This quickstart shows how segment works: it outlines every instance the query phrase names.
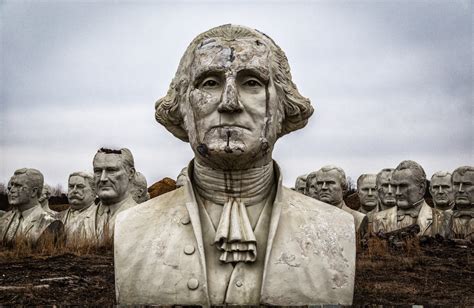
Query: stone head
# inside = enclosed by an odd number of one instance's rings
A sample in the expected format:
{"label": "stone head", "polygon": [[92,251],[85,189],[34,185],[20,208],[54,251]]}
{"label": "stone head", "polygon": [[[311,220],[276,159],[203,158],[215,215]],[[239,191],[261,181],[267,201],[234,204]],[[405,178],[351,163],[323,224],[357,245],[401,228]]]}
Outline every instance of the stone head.
{"label": "stone head", "polygon": [[306,188],[307,174],[303,175],[301,175],[297,177],[295,184],[295,189],[298,193],[299,192],[303,194],[306,194]]}
{"label": "stone head", "polygon": [[15,171],[8,184],[8,190],[7,192],[9,204],[21,210],[25,210],[39,204],[39,199],[42,193],[44,178],[41,172],[38,170],[30,168],[23,168]]}
{"label": "stone head", "polygon": [[145,177],[142,173],[136,171],[135,176],[133,181],[133,185],[131,185],[131,192],[130,190],[133,199],[139,204],[144,202],[150,199],[150,196],[147,189],[148,188],[147,183],[147,181]]}
{"label": "stone head", "polygon": [[206,165],[222,169],[239,170],[265,164],[270,161],[274,144],[279,137],[305,126],[313,111],[310,101],[299,93],[292,79],[287,58],[281,48],[268,36],[256,30],[241,26],[228,24],[211,29],[197,36],[186,49],[166,96],[158,100],[155,105],[155,118],[179,139],[189,142],[197,160]]}
{"label": "stone head", "polygon": [[77,209],[81,209],[90,206],[94,201],[96,197],[96,193],[94,177],[92,174],[85,172],[75,172],[69,175],[68,184],[68,199],[70,204],[72,208]]}
{"label": "stone head", "polygon": [[376,184],[377,188],[378,196],[382,209],[386,209],[391,207],[396,206],[395,190],[392,179],[394,169],[389,168],[385,168],[378,173],[376,177]]}
{"label": "stone head", "polygon": [[39,199],[38,198],[38,202],[42,204],[50,198],[52,191],[52,189],[49,185],[45,184],[44,183],[41,195]]}
{"label": "stone head", "polygon": [[434,202],[435,208],[441,209],[445,209],[449,208],[453,200],[452,177],[451,173],[443,171],[437,171],[432,177],[430,182],[430,186],[429,190]]}
{"label": "stone head", "polygon": [[362,174],[357,181],[357,191],[359,198],[362,209],[363,207],[366,211],[370,211],[376,208],[378,203],[377,189],[376,180],[377,176],[374,174]]}
{"label": "stone head", "polygon": [[344,195],[347,190],[347,182],[345,173],[343,169],[332,165],[328,165],[315,172],[309,174],[307,178],[307,195],[323,202],[335,205],[341,204]]}
{"label": "stone head", "polygon": [[458,209],[474,209],[474,167],[470,166],[463,166],[454,170],[452,176],[452,181],[454,194],[454,198],[455,204]]}
{"label": "stone head", "polygon": [[392,179],[395,187],[395,195],[398,208],[407,209],[415,206],[415,204],[423,199],[426,189],[426,174],[423,168],[416,162],[409,160],[405,160],[398,165],[394,171]]}
{"label": "stone head", "polygon": [[117,203],[123,200],[129,196],[130,185],[135,175],[134,159],[130,150],[123,148],[119,150],[115,150],[100,148],[96,154],[93,161],[94,175],[95,183],[97,194],[104,205],[109,205]]}

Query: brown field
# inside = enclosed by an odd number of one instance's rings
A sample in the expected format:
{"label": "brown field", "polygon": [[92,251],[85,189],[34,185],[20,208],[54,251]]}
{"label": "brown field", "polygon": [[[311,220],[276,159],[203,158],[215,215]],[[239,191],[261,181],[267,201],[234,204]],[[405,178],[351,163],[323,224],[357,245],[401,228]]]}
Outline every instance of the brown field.
{"label": "brown field", "polygon": [[[450,241],[438,241],[434,240],[424,241],[421,245],[415,240],[407,240],[404,248],[392,249],[383,241],[371,239],[366,249],[358,254],[354,301],[354,305],[410,305],[414,304],[431,305],[451,305],[474,306],[474,265],[473,246],[469,244],[460,245]],[[53,305],[66,304],[71,305],[114,304],[114,290],[113,257],[110,244],[99,248],[88,247],[82,249],[79,244],[74,247],[64,247],[55,251],[50,247],[43,247],[42,250],[34,249],[26,253],[6,248],[0,252],[0,304],[7,305],[19,304],[24,305]]]}

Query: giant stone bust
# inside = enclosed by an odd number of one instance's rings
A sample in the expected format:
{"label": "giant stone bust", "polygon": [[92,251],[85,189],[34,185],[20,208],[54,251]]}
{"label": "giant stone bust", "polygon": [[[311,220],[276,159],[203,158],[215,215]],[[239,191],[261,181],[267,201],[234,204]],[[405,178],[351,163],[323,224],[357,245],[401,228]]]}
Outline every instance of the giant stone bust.
{"label": "giant stone bust", "polygon": [[271,38],[259,31],[236,25],[224,25],[209,30],[197,36],[187,48],[166,96],[156,102],[156,119],[178,138],[191,144],[195,157],[189,164],[183,187],[148,201],[119,215],[116,222],[114,242],[115,272],[117,299],[120,304],[195,305],[276,305],[351,304],[353,294],[355,255],[355,237],[353,218],[343,211],[283,187],[279,168],[272,158],[273,148],[278,138],[305,126],[313,111],[309,101],[300,94],[292,81],[288,61],[284,53]]}

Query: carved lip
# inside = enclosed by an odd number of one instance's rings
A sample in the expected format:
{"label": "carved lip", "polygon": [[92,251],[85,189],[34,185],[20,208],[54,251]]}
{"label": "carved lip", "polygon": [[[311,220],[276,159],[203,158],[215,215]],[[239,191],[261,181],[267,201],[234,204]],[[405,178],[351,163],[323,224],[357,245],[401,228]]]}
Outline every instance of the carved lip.
{"label": "carved lip", "polygon": [[216,125],[211,127],[211,129],[222,128],[226,129],[239,128],[243,129],[250,130],[248,127],[238,124],[219,124],[221,125]]}

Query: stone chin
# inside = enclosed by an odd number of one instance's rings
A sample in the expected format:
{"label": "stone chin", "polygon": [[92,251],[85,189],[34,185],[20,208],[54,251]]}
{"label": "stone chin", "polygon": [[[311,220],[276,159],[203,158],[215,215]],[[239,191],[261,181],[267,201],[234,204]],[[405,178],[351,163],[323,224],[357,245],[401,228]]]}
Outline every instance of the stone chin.
{"label": "stone chin", "polygon": [[201,142],[197,141],[192,143],[193,150],[203,159],[217,164],[238,161],[238,164],[243,167],[248,164],[251,164],[267,155],[271,150],[270,143],[265,139],[257,137],[252,131],[246,128],[237,126],[220,126],[211,128],[204,136]]}
{"label": "stone chin", "polygon": [[457,197],[455,201],[455,205],[459,208],[462,209],[469,209],[473,207],[474,207],[474,205],[469,201],[467,197]]}

